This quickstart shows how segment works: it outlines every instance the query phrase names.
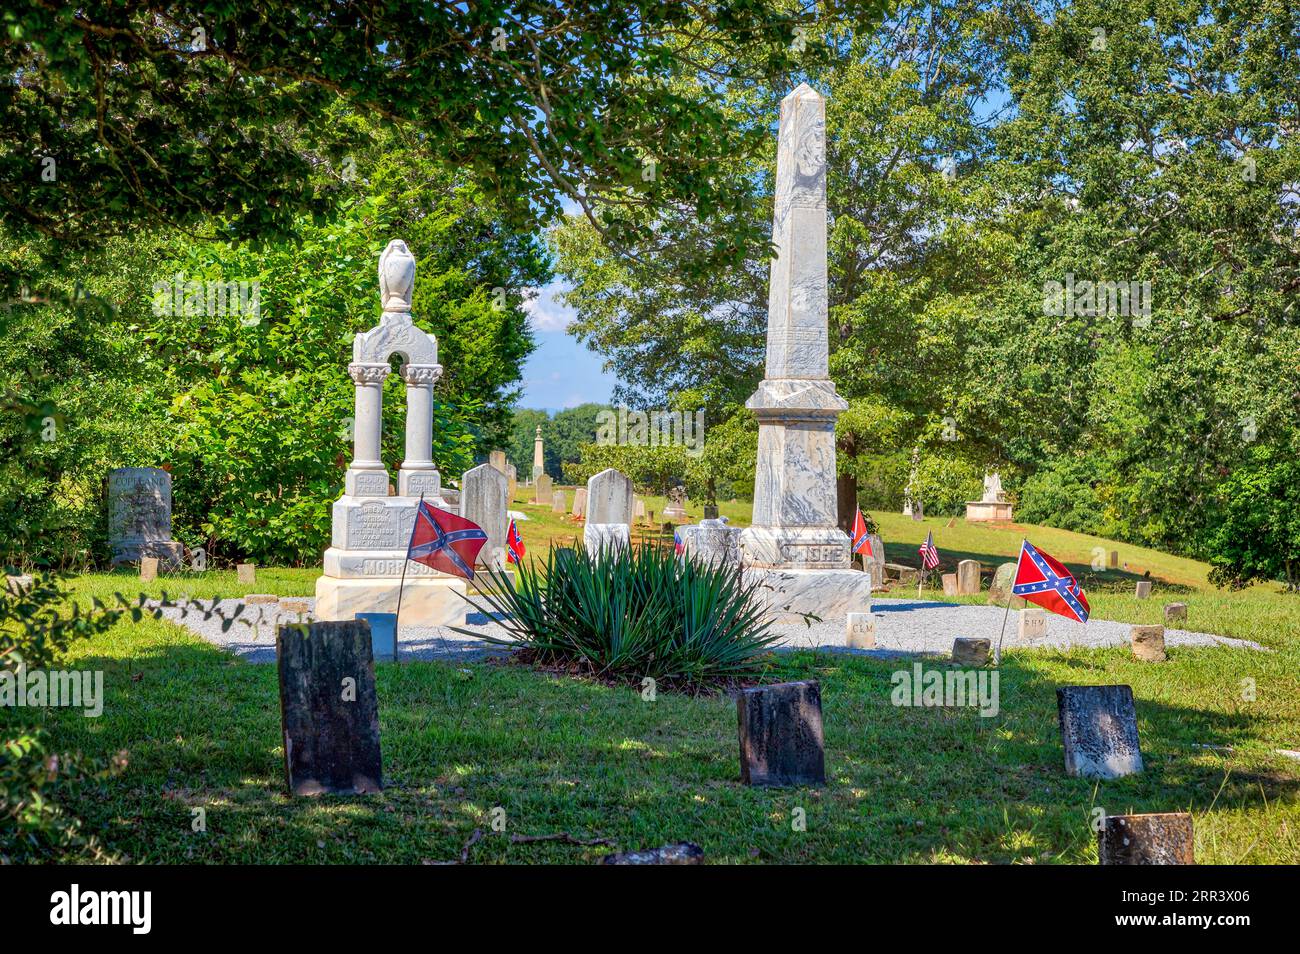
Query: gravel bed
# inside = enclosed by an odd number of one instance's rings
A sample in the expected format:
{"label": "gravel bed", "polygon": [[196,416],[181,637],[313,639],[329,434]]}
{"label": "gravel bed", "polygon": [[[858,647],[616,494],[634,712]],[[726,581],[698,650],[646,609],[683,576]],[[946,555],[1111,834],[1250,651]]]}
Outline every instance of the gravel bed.
{"label": "gravel bed", "polygon": [[[809,626],[802,623],[773,627],[783,637],[778,645],[788,650],[818,647],[875,656],[949,653],[955,636],[990,638],[996,644],[1006,609],[918,600],[881,598],[873,600],[872,612],[876,625],[876,650],[863,651],[845,649],[845,618],[831,619]],[[275,631],[280,622],[302,622],[298,613],[282,611],[277,604],[247,604],[239,599],[189,601],[186,608],[162,606],[161,616],[186,627],[196,635],[253,663],[267,663],[275,661]],[[402,659],[478,660],[510,651],[483,639],[486,634],[508,639],[505,630],[493,620],[478,613],[470,613],[465,628],[476,635],[458,633],[446,627],[400,626],[399,640]],[[1017,640],[1015,611],[1008,620],[1002,650],[1059,649],[1073,646],[1101,648],[1129,644],[1129,624],[1095,619],[1085,625],[1048,613],[1047,636],[1029,641]],[[1202,633],[1166,628],[1166,645],[1174,648],[1223,646],[1265,650],[1259,643]],[[313,605],[311,598],[286,597]]]}

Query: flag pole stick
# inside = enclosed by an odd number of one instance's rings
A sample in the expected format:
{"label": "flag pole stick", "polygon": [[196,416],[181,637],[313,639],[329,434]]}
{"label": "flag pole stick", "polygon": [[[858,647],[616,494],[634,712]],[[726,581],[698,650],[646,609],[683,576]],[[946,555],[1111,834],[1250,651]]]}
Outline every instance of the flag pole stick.
{"label": "flag pole stick", "polygon": [[1011,605],[1015,597],[1009,593],[1003,622],[994,656],[995,666],[1000,666],[1000,655],[1003,639]]}
{"label": "flag pole stick", "polygon": [[408,547],[403,560],[401,577],[399,585],[399,596],[395,614],[394,633],[394,661],[399,661],[399,632],[400,614],[407,564],[409,560],[410,545],[415,533],[423,503],[424,494],[422,491],[417,508],[417,513],[412,529],[412,535],[408,542]]}

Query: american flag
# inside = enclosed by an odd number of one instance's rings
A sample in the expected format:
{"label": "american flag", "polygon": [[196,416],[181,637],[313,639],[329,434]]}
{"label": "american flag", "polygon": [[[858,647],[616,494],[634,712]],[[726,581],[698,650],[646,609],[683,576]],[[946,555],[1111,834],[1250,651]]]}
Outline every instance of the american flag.
{"label": "american flag", "polygon": [[933,540],[933,536],[932,531],[927,534],[926,540],[919,549],[920,554],[923,567],[929,571],[939,566],[939,556]]}

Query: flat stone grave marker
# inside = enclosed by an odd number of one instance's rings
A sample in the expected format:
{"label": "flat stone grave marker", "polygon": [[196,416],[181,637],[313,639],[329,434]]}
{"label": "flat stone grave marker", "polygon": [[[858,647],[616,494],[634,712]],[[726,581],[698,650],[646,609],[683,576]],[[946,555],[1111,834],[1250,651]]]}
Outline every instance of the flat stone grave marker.
{"label": "flat stone grave marker", "polygon": [[1066,773],[1071,776],[1109,779],[1144,771],[1139,743],[1134,701],[1131,687],[1124,685],[1103,685],[1099,686],[1072,686],[1057,688],[1058,715],[1064,751]]}
{"label": "flat stone grave marker", "polygon": [[301,599],[279,599],[279,608],[281,612],[297,614],[301,615],[309,612],[310,608],[307,602]]}
{"label": "flat stone grave marker", "polygon": [[287,785],[292,794],[306,796],[324,794],[367,794],[382,791],[382,776],[378,713],[369,623],[363,620],[280,625],[276,639]]}
{"label": "flat stone grave marker", "polygon": [[846,643],[849,648],[864,650],[874,649],[876,645],[875,638],[875,622],[870,612],[851,612],[847,614],[846,627]]}
{"label": "flat stone grave marker", "polygon": [[975,560],[961,560],[957,566],[958,588],[958,595],[977,595],[980,591],[980,562]]}
{"label": "flat stone grave marker", "polygon": [[1194,865],[1194,839],[1192,817],[1189,813],[1154,813],[1148,814],[1106,816],[1102,828],[1098,833],[1098,847],[1099,865]]}
{"label": "flat stone grave marker", "polygon": [[900,564],[886,563],[884,567],[885,579],[894,579],[901,585],[917,583],[921,572],[915,568]]}
{"label": "flat stone grave marker", "polygon": [[157,579],[159,566],[159,559],[155,557],[142,557],[140,561],[140,578],[142,582],[149,582]]}
{"label": "flat stone grave marker", "polygon": [[1162,662],[1166,661],[1165,638],[1165,629],[1163,625],[1133,625],[1130,631],[1132,652],[1135,658],[1142,661],[1155,662]]}
{"label": "flat stone grave marker", "polygon": [[1166,624],[1177,622],[1185,622],[1187,618],[1188,607],[1186,603],[1173,602],[1164,605],[1164,619]]}
{"label": "flat stone grave marker", "polygon": [[255,583],[255,564],[238,564],[236,568],[237,572],[237,580],[240,585],[251,585]]}
{"label": "flat stone grave marker", "polygon": [[1141,580],[1136,583],[1136,589],[1135,594],[1138,599],[1145,599],[1150,598],[1152,586],[1151,581],[1147,580]]}
{"label": "flat stone grave marker", "polygon": [[650,850],[628,852],[606,855],[601,859],[600,864],[608,865],[703,865],[703,850],[697,845],[687,842],[681,842]]}
{"label": "flat stone grave marker", "polygon": [[1020,611],[1018,625],[1018,638],[1024,640],[1046,637],[1047,627],[1047,610],[1032,608],[1027,608]]}
{"label": "flat stone grave marker", "polygon": [[279,603],[279,597],[274,594],[249,594],[244,597],[244,602],[249,605],[257,605]]}
{"label": "flat stone grave marker", "polygon": [[815,681],[802,681],[742,689],[737,698],[741,781],[745,784],[757,786],[804,786],[825,784],[823,724],[819,684]]}
{"label": "flat stone grave marker", "polygon": [[366,621],[369,625],[373,658],[377,660],[397,661],[397,614],[380,612],[357,613],[357,619]]}
{"label": "flat stone grave marker", "polygon": [[956,637],[953,644],[951,659],[954,664],[974,666],[983,666],[987,661],[991,646],[991,640],[986,638]]}

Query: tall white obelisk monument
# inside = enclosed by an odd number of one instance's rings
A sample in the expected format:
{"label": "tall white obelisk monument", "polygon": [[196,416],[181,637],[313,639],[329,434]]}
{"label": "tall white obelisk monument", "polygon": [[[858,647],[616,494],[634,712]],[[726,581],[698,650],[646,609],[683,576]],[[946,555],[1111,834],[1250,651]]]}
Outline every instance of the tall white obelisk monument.
{"label": "tall white obelisk monument", "polygon": [[857,610],[870,604],[870,577],[851,568],[849,537],[837,527],[835,420],[849,406],[837,393],[828,373],[828,305],[825,99],[805,83],[781,101],[773,234],[776,257],[771,263],[765,377],[747,404],[760,423],[752,526],[740,533],[740,555],[750,577],[761,576],[774,613],[786,615],[808,612],[824,617]]}

